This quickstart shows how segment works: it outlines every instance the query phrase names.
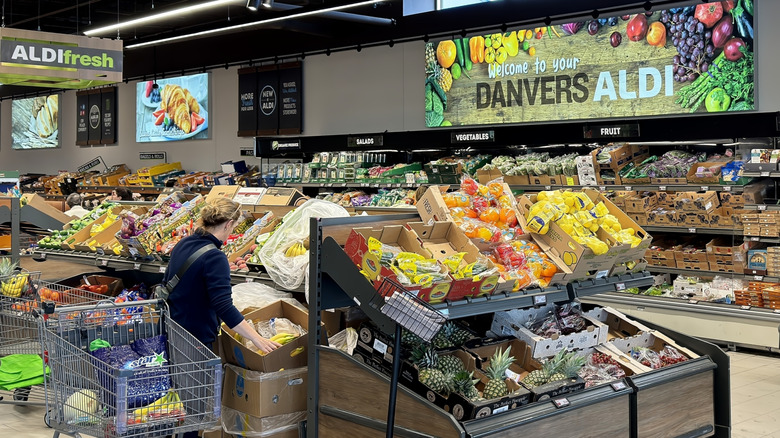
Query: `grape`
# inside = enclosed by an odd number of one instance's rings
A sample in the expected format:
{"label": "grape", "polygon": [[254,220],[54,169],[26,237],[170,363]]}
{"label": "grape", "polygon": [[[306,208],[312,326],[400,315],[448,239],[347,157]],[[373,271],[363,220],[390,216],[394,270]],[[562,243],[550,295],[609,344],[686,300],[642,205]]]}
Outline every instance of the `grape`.
{"label": "grape", "polygon": [[675,81],[678,82],[680,81],[680,76],[676,73],[675,72],[674,76],[673,76]]}
{"label": "grape", "polygon": [[675,64],[679,64],[681,59],[680,55],[675,55],[673,58],[673,63]]}
{"label": "grape", "polygon": [[676,23],[679,22],[680,17],[676,12],[672,17],[672,21]]}
{"label": "grape", "polygon": [[703,40],[699,40],[696,45],[699,49],[704,49],[705,47],[704,41]]}
{"label": "grape", "polygon": [[680,77],[680,82],[687,82],[688,78],[688,76],[686,75]]}
{"label": "grape", "polygon": [[703,23],[699,22],[696,26],[696,30],[699,34],[700,33],[704,32],[705,27]]}
{"label": "grape", "polygon": [[689,73],[687,77],[689,81],[694,81],[696,79],[697,75],[696,73]]}
{"label": "grape", "polygon": [[700,48],[696,47],[692,50],[692,53],[691,53],[694,58],[696,58],[700,57],[702,53],[701,52]]}
{"label": "grape", "polygon": [[618,18],[616,17],[610,17],[608,20],[608,24],[611,26],[616,26],[618,23]]}
{"label": "grape", "polygon": [[588,31],[589,35],[594,35],[598,32],[600,25],[599,27],[599,22],[595,20],[591,20],[588,24]]}
{"label": "grape", "polygon": [[694,46],[696,43],[696,42],[692,37],[688,37],[686,40],[687,45],[690,47]]}
{"label": "grape", "polygon": [[704,35],[705,39],[710,40],[712,36],[712,32],[710,31],[706,31]]}
{"label": "grape", "polygon": [[687,63],[688,68],[693,69],[696,67],[696,63],[692,60]]}
{"label": "grape", "polygon": [[687,41],[689,37],[689,35],[688,31],[685,31],[685,30],[680,33],[680,38]]}
{"label": "grape", "polygon": [[685,70],[684,67],[681,66],[677,68],[676,73],[679,76],[683,76],[681,75],[685,74]]}
{"label": "grape", "polygon": [[707,62],[703,62],[701,66],[700,67],[700,71],[701,69],[702,73],[706,73],[708,70],[709,64]]}

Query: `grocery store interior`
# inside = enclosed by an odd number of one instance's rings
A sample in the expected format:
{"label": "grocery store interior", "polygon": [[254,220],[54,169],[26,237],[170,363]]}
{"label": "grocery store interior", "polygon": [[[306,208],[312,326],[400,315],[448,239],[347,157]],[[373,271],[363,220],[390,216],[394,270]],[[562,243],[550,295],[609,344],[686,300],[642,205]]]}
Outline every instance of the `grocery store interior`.
{"label": "grocery store interior", "polygon": [[[541,0],[276,0],[7,1],[0,16],[0,436],[158,437],[199,433],[203,437],[504,437],[540,434],[573,437],[679,438],[686,437],[780,438],[780,90],[772,83],[779,63],[771,17],[780,16],[780,3],[772,0],[590,0],[582,3]],[[233,201],[218,266],[192,263],[204,276],[225,270],[219,287],[232,288],[232,302],[254,334],[279,342],[279,349],[265,354],[241,329],[220,323],[219,336],[205,340],[184,328],[187,318],[153,292],[202,221],[204,209],[224,199]],[[204,296],[205,307],[217,309],[216,298]]]}

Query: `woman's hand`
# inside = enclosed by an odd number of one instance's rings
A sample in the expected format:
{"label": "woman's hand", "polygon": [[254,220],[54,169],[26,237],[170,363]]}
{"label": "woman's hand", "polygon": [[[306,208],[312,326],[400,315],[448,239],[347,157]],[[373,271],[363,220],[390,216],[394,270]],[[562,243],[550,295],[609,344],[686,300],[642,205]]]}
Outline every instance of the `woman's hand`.
{"label": "woman's hand", "polygon": [[252,339],[253,344],[259,349],[265,353],[269,353],[278,348],[281,347],[281,344],[262,337],[258,335],[257,339]]}

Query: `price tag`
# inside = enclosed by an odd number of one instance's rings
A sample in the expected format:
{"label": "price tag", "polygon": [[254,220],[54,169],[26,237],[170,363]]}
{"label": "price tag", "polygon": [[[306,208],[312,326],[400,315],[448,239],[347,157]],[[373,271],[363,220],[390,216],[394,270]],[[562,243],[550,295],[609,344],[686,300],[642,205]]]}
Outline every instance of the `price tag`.
{"label": "price tag", "polygon": [[[101,266],[108,266],[109,260],[105,259],[100,260]],[[140,267],[140,264],[139,265]]]}
{"label": "price tag", "polygon": [[556,408],[563,408],[569,406],[570,404],[569,400],[566,398],[560,398],[558,399],[554,399],[553,402]]}
{"label": "price tag", "polygon": [[659,191],[666,191],[667,187],[665,186],[658,186]]}
{"label": "price tag", "polygon": [[367,187],[370,185],[367,183],[361,183],[361,185],[359,186],[363,187]]}
{"label": "price tag", "polygon": [[325,187],[325,183],[320,183],[319,186],[321,187]]}
{"label": "price tag", "polygon": [[347,184],[345,183],[340,184],[341,187],[347,187]]}
{"label": "price tag", "polygon": [[727,192],[731,192],[732,190],[732,186],[728,185],[727,185],[723,187],[723,190]]}
{"label": "price tag", "polygon": [[751,237],[750,240],[756,242],[760,241],[760,237]]}
{"label": "price tag", "polygon": [[610,385],[613,389],[615,391],[621,391],[626,389],[627,387],[627,385],[622,381],[617,381],[619,382],[614,382]]}
{"label": "price tag", "polygon": [[701,187],[701,191],[707,191],[709,190],[709,186],[701,186],[700,189]]}
{"label": "price tag", "polygon": [[616,289],[617,291],[621,291],[626,289],[626,287],[625,283],[616,283]]}
{"label": "price tag", "polygon": [[133,265],[133,269],[136,270],[140,270],[141,266],[141,263],[134,263]]}
{"label": "price tag", "polygon": [[549,191],[549,189],[550,191],[552,187],[550,185],[546,185],[545,188],[545,190]]}
{"label": "price tag", "polygon": [[626,186],[623,188],[627,191],[631,191],[632,190],[632,186]]}
{"label": "price tag", "polygon": [[329,183],[325,186],[329,187],[333,187],[333,183]]}
{"label": "price tag", "polygon": [[47,253],[41,253],[40,255],[40,259],[42,260],[46,260],[47,256]]}
{"label": "price tag", "polygon": [[247,283],[251,283],[253,282],[253,278],[251,277],[245,277],[245,282]]}
{"label": "price tag", "polygon": [[698,300],[690,299],[689,302],[691,304],[697,304],[698,302]]}
{"label": "price tag", "polygon": [[533,302],[535,306],[543,306],[547,304],[547,300],[545,295],[539,295],[533,297]]}
{"label": "price tag", "polygon": [[159,272],[161,273],[165,273],[167,269],[167,266],[163,265],[159,266]]}
{"label": "price tag", "polygon": [[371,187],[374,188],[379,188],[380,186],[380,184],[372,184]]}
{"label": "price tag", "polygon": [[767,208],[767,206],[765,205],[758,205],[757,208],[759,211],[765,211]]}
{"label": "price tag", "polygon": [[742,305],[741,304],[740,309],[745,310],[749,310],[750,308],[750,306],[748,305]]}
{"label": "price tag", "polygon": [[688,228],[689,233],[696,233],[696,228]]}
{"label": "price tag", "polygon": [[754,275],[753,278],[755,281],[763,281],[763,278],[765,278],[761,275]]}
{"label": "price tag", "polygon": [[601,191],[605,191],[606,190],[606,186],[599,186],[599,190]]}
{"label": "price tag", "polygon": [[374,350],[381,353],[383,355],[387,352],[387,348],[388,348],[387,344],[384,343],[375,338],[374,342],[373,347]]}
{"label": "price tag", "polygon": [[770,176],[770,172],[768,171],[764,172],[760,172],[760,177],[768,177]]}
{"label": "price tag", "polygon": [[510,406],[509,405],[505,405],[507,406],[500,407],[493,410],[493,414],[496,414],[508,411]]}

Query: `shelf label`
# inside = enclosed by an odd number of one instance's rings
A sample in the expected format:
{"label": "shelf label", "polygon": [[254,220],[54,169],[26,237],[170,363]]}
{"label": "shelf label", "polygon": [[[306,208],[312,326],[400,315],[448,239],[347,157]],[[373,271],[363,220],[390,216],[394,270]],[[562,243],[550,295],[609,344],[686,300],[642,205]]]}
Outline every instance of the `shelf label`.
{"label": "shelf label", "polygon": [[334,184],[333,183],[329,183],[325,186],[328,187],[333,187]]}
{"label": "shelf label", "polygon": [[606,186],[600,186],[597,188],[601,191],[606,191]]}
{"label": "shelf label", "polygon": [[727,185],[723,187],[723,190],[727,192],[731,192],[732,190],[732,186],[728,185]]}
{"label": "shelf label", "polygon": [[753,278],[755,281],[763,281],[763,278],[765,278],[761,275],[754,275]]}
{"label": "shelf label", "polygon": [[107,259],[104,259],[100,260],[101,267],[102,266],[108,266],[109,261]]}
{"label": "shelf label", "polygon": [[627,191],[631,191],[632,190],[632,186],[626,186],[623,188]]}
{"label": "shelf label", "polygon": [[164,265],[160,265],[162,266],[159,266],[159,272],[164,274],[166,272],[167,268],[168,267]]}
{"label": "shelf label", "polygon": [[563,408],[569,406],[570,404],[569,400],[566,398],[559,398],[553,400],[553,404],[554,404],[556,408]]}
{"label": "shelf label", "polygon": [[773,312],[774,313],[780,314],[780,309],[774,309]]}
{"label": "shelf label", "polygon": [[141,263],[134,263],[133,265],[133,269],[136,270],[140,270],[141,268]]}
{"label": "shelf label", "polygon": [[369,183],[361,183],[360,186],[363,187],[369,187]]}
{"label": "shelf label", "polygon": [[547,300],[545,295],[538,295],[533,297],[533,300],[534,306],[544,306],[547,304]]}
{"label": "shelf label", "polygon": [[701,186],[700,185],[701,191],[707,191],[709,190],[709,186]]}
{"label": "shelf label", "polygon": [[616,286],[616,291],[622,291],[626,289],[626,287],[625,283],[616,283],[615,288]]}
{"label": "shelf label", "polygon": [[347,137],[347,147],[383,146],[383,135],[379,134],[380,135],[372,135],[350,136]]}
{"label": "shelf label", "polygon": [[301,149],[301,140],[297,139],[299,140],[295,140],[273,141],[271,143],[271,149],[274,151],[299,150]]}
{"label": "shelf label", "polygon": [[741,304],[740,309],[745,310],[749,310],[750,308],[750,306],[748,305],[742,305]]}
{"label": "shelf label", "polygon": [[253,282],[253,278],[251,277],[245,277],[245,282],[247,283],[251,283]]}
{"label": "shelf label", "polygon": [[764,172],[760,172],[760,177],[768,177],[770,176],[770,172],[768,171]]}
{"label": "shelf label", "polygon": [[48,253],[41,253],[40,255],[40,259],[42,260],[46,260],[47,254]]}
{"label": "shelf label", "polygon": [[583,132],[584,138],[589,139],[618,138],[640,137],[640,127],[638,122],[633,123],[613,124],[587,124],[583,126]]}
{"label": "shelf label", "polygon": [[696,233],[696,228],[688,228],[688,232],[691,233]]}
{"label": "shelf label", "polygon": [[665,186],[658,186],[660,192],[661,191],[666,191],[667,187]]}
{"label": "shelf label", "polygon": [[690,299],[689,302],[689,304],[697,304],[698,302],[698,300]]}
{"label": "shelf label", "polygon": [[550,190],[553,188],[549,185],[546,185],[545,188],[545,190],[549,191]]}
{"label": "shelf label", "polygon": [[509,409],[509,405],[505,405],[507,406],[500,407],[493,410],[493,414],[496,414],[508,411]]}
{"label": "shelf label", "polygon": [[380,184],[371,184],[371,187],[374,188],[379,188],[380,186]]}
{"label": "shelf label", "polygon": [[614,382],[610,385],[613,389],[616,392],[624,390],[628,387],[627,386],[624,381],[617,381],[619,382]]}
{"label": "shelf label", "polygon": [[379,352],[383,355],[386,354],[388,346],[384,343],[375,338],[373,345],[373,349],[378,352]]}
{"label": "shelf label", "polygon": [[480,131],[471,131],[451,132],[451,144],[465,143],[482,142],[495,142],[495,134],[494,130],[482,130]]}
{"label": "shelf label", "polygon": [[759,211],[765,211],[767,208],[767,206],[765,205],[758,205],[757,208]]}
{"label": "shelf label", "polygon": [[167,161],[167,152],[140,152],[139,155],[139,159],[142,160],[163,160]]}
{"label": "shelf label", "polygon": [[601,271],[598,271],[596,274],[596,278],[605,278],[608,276],[609,272],[609,270],[605,270]]}

